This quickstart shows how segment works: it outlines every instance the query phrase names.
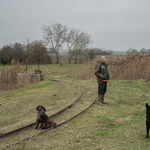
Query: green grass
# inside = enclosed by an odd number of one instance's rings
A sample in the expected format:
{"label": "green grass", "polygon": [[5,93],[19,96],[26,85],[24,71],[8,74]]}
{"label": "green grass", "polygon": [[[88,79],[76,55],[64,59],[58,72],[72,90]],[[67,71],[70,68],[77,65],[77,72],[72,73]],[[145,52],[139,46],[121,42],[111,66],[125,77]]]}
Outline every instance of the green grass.
{"label": "green grass", "polygon": [[[97,105],[97,99],[93,106],[89,108],[86,112],[67,123],[55,129],[48,132],[42,134],[15,146],[14,146],[9,149],[22,149],[29,150],[27,149],[60,150],[98,150],[102,149],[109,150],[143,150],[150,149],[150,144],[149,146],[150,139],[145,139],[146,133],[146,127],[145,123],[146,111],[145,104],[146,102],[150,104],[150,82],[145,82],[144,80],[140,80],[126,81],[127,80],[120,81],[110,80],[108,83],[107,93],[105,95],[105,100],[110,104],[103,106]],[[20,114],[20,108],[22,112],[23,112],[21,116],[27,116],[25,115],[34,116],[31,120],[35,118],[36,114],[35,107],[42,102],[42,104],[49,106],[51,105],[55,107],[49,107],[48,110],[49,114],[52,114],[56,108],[59,109],[62,103],[66,104],[69,100],[69,96],[74,97],[77,93],[77,89],[73,86],[64,82],[60,84],[60,83],[46,81],[30,86],[16,90],[3,93],[0,94],[0,103],[3,103],[0,107],[1,118],[2,126],[0,122],[0,126],[4,128],[6,126],[12,123],[13,124],[21,122],[17,119],[20,117],[17,113],[18,111]],[[97,92],[97,84],[96,80],[78,80],[68,77],[69,69],[76,70],[78,66],[70,64],[72,65],[41,65],[39,70],[42,70],[45,75],[45,79],[56,79],[73,83],[79,86],[79,88],[82,93],[82,100],[81,104],[84,105],[89,101],[92,101],[94,97],[94,93]],[[28,113],[25,113],[27,104],[29,108]],[[30,69],[34,70],[36,66],[31,66]],[[28,121],[23,121],[23,124],[28,123]],[[59,95],[54,97],[53,94]],[[24,120],[28,120],[27,118]],[[22,134],[22,138],[24,137]]]}
{"label": "green grass", "polygon": [[[62,105],[67,105],[67,104],[72,102],[77,93],[77,90],[75,86],[65,83],[58,83],[46,81],[41,82],[35,85],[24,87],[26,88],[21,88],[17,90],[8,91],[0,94],[0,104],[2,104],[0,111],[1,115],[1,120],[2,122],[0,132],[5,132],[20,126],[18,126],[19,122],[21,126],[25,125],[32,122],[35,122],[36,118],[36,110],[35,108],[39,105],[49,106],[47,108],[47,113],[50,115],[62,108]],[[67,90],[71,89],[68,93],[70,94],[68,95],[65,94],[63,88]]]}

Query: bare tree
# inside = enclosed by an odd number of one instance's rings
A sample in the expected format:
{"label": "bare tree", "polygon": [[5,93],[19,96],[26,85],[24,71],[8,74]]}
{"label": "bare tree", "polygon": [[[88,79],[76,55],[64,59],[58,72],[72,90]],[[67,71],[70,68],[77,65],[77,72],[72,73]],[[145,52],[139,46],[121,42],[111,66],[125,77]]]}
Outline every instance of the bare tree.
{"label": "bare tree", "polygon": [[150,49],[147,49],[147,51],[150,55]]}
{"label": "bare tree", "polygon": [[137,53],[138,52],[137,49],[134,49],[130,47],[126,52],[128,54],[132,53],[133,54]]}
{"label": "bare tree", "polygon": [[57,23],[55,24],[54,24],[50,26],[44,26],[42,29],[43,33],[43,37],[46,44],[47,45],[51,48],[49,49],[54,51],[52,52],[55,53],[57,61],[58,64],[59,60],[59,53],[61,49],[62,51],[63,45],[66,41],[66,36],[68,28],[68,27],[61,25],[63,24]]}
{"label": "bare tree", "polygon": [[43,41],[35,41],[32,46],[32,49],[33,53],[35,62],[37,62],[38,66],[38,70],[39,70],[39,66],[42,61],[45,55],[46,57],[47,53],[47,49],[42,42]]}
{"label": "bare tree", "polygon": [[24,51],[23,62],[26,66],[25,70],[23,71],[26,71],[27,74],[28,64],[30,67],[30,63],[31,65],[34,61],[34,55],[32,49],[33,42],[29,42],[31,41],[28,39],[26,39],[24,45]]}
{"label": "bare tree", "polygon": [[66,41],[69,54],[68,57],[69,61],[68,59],[68,63],[71,63],[72,58],[74,54],[73,49],[74,51],[75,42],[75,38],[76,30],[75,29],[71,29],[68,33],[67,36]]}
{"label": "bare tree", "polygon": [[70,57],[69,58],[69,63],[71,60],[73,56],[75,59],[75,64],[77,63],[77,59],[81,60],[80,61],[80,63],[82,63],[82,59],[87,52],[88,43],[89,45],[92,41],[91,42],[91,38],[89,34],[85,32],[81,32],[80,30],[76,29],[71,29],[67,36],[67,45]]}

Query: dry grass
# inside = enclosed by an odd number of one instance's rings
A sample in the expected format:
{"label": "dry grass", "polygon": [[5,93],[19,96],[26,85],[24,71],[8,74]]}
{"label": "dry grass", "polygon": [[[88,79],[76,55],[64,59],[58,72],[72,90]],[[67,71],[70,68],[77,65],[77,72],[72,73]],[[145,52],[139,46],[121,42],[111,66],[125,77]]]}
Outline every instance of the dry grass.
{"label": "dry grass", "polygon": [[131,80],[146,79],[150,78],[150,54],[145,52],[140,52],[135,54],[133,53],[129,54],[125,56],[120,56],[116,59],[110,57],[108,61],[109,70],[111,77],[111,79],[124,80]]}
{"label": "dry grass", "polygon": [[15,63],[12,59],[11,66],[8,67],[8,66],[1,70],[0,75],[0,91],[10,90],[15,88],[17,84],[17,74],[19,73],[20,65],[19,63]]}
{"label": "dry grass", "polygon": [[29,79],[26,79],[26,83],[25,81],[24,83],[19,85],[19,87],[18,87],[17,82],[17,75],[21,70],[21,66],[19,62],[15,61],[15,60],[14,58],[11,62],[11,65],[9,66],[4,67],[6,68],[1,69],[0,74],[0,92],[10,90],[17,89],[17,88],[21,87],[25,86],[29,84]]}
{"label": "dry grass", "polygon": [[87,62],[83,64],[79,67],[78,68],[75,72],[72,72],[72,77],[78,79],[84,80],[85,78],[85,80],[90,79],[95,79],[94,71],[95,69],[96,63],[95,59],[94,61]]}
{"label": "dry grass", "polygon": [[[110,57],[111,56],[107,56],[107,60],[108,68],[111,80],[131,80],[146,79],[150,79],[150,54],[145,52],[141,52],[134,54],[135,53],[131,53],[125,56],[117,56],[119,57],[114,56]],[[12,63],[10,67],[5,67],[5,69],[1,70],[0,75],[0,91],[10,90],[18,88],[17,85],[17,74],[19,73],[20,69],[20,64],[14,61],[14,63],[12,60]],[[88,80],[89,79],[96,79],[94,72],[97,61],[97,59],[94,59],[96,60],[86,62],[79,67],[74,71],[70,71],[69,75],[76,79]],[[28,85],[29,81],[27,78],[27,81],[22,85],[20,86],[24,86]],[[67,59],[65,56],[63,62],[65,62]],[[62,63],[60,66],[62,67],[64,63]]]}
{"label": "dry grass", "polygon": [[[100,150],[98,149],[107,150],[145,150],[150,149],[149,142],[150,142],[150,138],[146,139],[146,129],[145,122],[146,112],[145,103],[150,103],[150,82],[146,82],[143,80],[110,80],[108,84],[108,89],[104,99],[109,103],[103,107],[98,106],[96,100],[95,104],[82,114],[65,124],[57,128],[30,139],[7,149],[14,150],[33,150],[35,149],[50,150]],[[36,119],[36,112],[35,107],[40,104],[46,106],[48,116],[54,113],[62,107],[71,102],[77,93],[77,89],[73,85],[63,82],[49,82],[44,81],[39,84],[16,90],[8,91],[0,94],[0,104],[3,104],[0,106],[1,120],[0,129],[4,128],[9,125],[9,131],[16,126],[21,125],[21,126],[32,122]],[[42,65],[42,70],[45,74],[45,79],[56,79],[73,83],[77,85],[82,93],[82,95],[79,107],[76,107],[76,111],[82,107],[83,107],[93,100],[94,94],[97,90],[97,84],[96,80],[78,80],[68,77],[68,69],[72,68],[74,72],[77,68],[77,65],[58,65],[55,64],[51,65]],[[13,136],[10,139],[6,138],[0,140],[0,148],[6,147],[9,144],[15,143],[15,141],[21,140],[41,130],[35,130],[31,128],[31,129]],[[72,107],[68,113],[64,114],[68,119],[68,115],[72,115],[75,111],[71,111]],[[96,61],[93,61],[90,67],[94,69]],[[61,117],[54,121],[58,122],[65,118]],[[35,70],[36,65],[29,69]],[[87,70],[89,69],[84,65]],[[21,119],[23,116],[23,122]]]}
{"label": "dry grass", "polygon": [[[35,150],[33,149],[42,150],[96,150],[100,149],[105,150],[146,150],[150,148],[149,144],[150,140],[145,138],[146,134],[145,119],[145,102],[150,103],[149,96],[150,98],[150,83],[142,80],[132,81],[120,81],[110,80],[108,86],[108,91],[105,96],[105,100],[109,103],[103,107],[98,106],[96,100],[95,104],[82,114],[75,118],[69,122],[53,130],[47,132],[11,147],[8,149],[15,150]],[[70,87],[70,89],[63,85],[58,85],[60,82],[48,84],[48,82],[42,85],[39,84],[38,89],[36,89],[34,87],[22,88],[21,91],[17,90],[16,98],[19,100],[21,95],[26,97],[22,101],[26,100],[28,95],[29,101],[25,105],[25,103],[20,106],[16,106],[17,103],[12,106],[11,110],[12,112],[8,114],[6,110],[11,103],[8,100],[8,105],[2,105],[3,109],[2,114],[9,116],[4,118],[3,122],[8,123],[10,116],[14,123],[18,121],[14,121],[11,114],[15,117],[15,112],[20,110],[24,112],[22,115],[25,113],[25,109],[28,103],[30,108],[28,114],[29,118],[33,118],[36,117],[36,113],[34,103],[38,100],[39,103],[44,100],[44,106],[51,106],[50,104],[55,104],[54,106],[60,106],[65,99],[69,102],[70,98],[66,99],[66,96],[70,96],[74,97],[75,88]],[[73,81],[79,86],[80,91],[82,91],[82,96],[79,102],[82,102],[76,107],[72,107],[69,111],[68,109],[69,113],[64,113],[61,117],[54,120],[58,123],[64,119],[79,111],[83,107],[85,107],[85,103],[87,103],[93,99],[94,93],[97,89],[97,85],[96,81],[88,80],[74,80]],[[34,129],[30,129],[16,135],[12,136],[9,140],[6,138],[0,140],[0,144],[2,148],[9,144],[14,143],[17,139],[21,140],[31,135],[38,131]],[[65,80],[72,82],[71,78],[66,77]],[[50,113],[54,113],[51,107],[50,107],[48,111]],[[53,96],[54,92],[58,92],[57,96]],[[67,90],[67,95],[62,93]],[[58,88],[63,92],[59,93]],[[52,73],[49,78],[53,77]],[[35,99],[31,98],[36,95]],[[144,94],[143,98],[139,97]],[[7,100],[8,96],[4,99]],[[64,78],[60,77],[60,78],[64,80]],[[35,93],[35,89],[38,94]],[[40,102],[39,98],[42,98]],[[53,91],[52,93],[48,91]],[[73,108],[77,109],[75,110],[75,112]],[[41,96],[44,95],[44,98]],[[38,91],[42,90],[42,92]],[[29,92],[28,94],[25,92]]]}
{"label": "dry grass", "polygon": [[[116,56],[108,57],[107,58],[107,63],[110,76],[110,79],[113,80],[132,80],[145,79],[149,79],[150,77],[150,54],[145,52],[141,52],[134,54],[135,53],[131,53],[125,56],[121,56],[115,57]],[[74,78],[79,79],[95,79],[94,71],[96,64],[97,60],[95,60],[91,62],[87,62],[80,67],[74,74]]]}

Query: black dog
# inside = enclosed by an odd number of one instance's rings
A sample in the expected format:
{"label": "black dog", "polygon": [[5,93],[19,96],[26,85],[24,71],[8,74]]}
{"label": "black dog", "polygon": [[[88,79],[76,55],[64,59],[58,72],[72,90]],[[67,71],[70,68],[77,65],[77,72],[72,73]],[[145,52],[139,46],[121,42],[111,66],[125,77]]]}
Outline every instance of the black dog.
{"label": "black dog", "polygon": [[150,124],[150,107],[146,102],[146,128],[147,134],[146,138],[150,137],[149,136],[149,132]]}
{"label": "black dog", "polygon": [[40,128],[45,129],[58,125],[55,123],[54,124],[52,119],[51,121],[50,118],[45,114],[46,110],[47,109],[43,106],[39,106],[36,108],[37,112],[37,119],[36,128],[34,129],[38,129],[39,123],[40,125],[41,123]]}

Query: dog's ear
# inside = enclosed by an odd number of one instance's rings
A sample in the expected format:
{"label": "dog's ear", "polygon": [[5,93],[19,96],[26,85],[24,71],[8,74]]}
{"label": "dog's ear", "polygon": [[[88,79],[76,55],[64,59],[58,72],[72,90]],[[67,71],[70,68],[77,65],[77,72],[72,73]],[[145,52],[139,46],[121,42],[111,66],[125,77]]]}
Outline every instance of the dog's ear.
{"label": "dog's ear", "polygon": [[146,107],[150,107],[149,106],[146,102]]}
{"label": "dog's ear", "polygon": [[41,106],[44,111],[46,112],[46,108],[43,106]]}
{"label": "dog's ear", "polygon": [[40,106],[37,106],[36,109],[37,111]]}

